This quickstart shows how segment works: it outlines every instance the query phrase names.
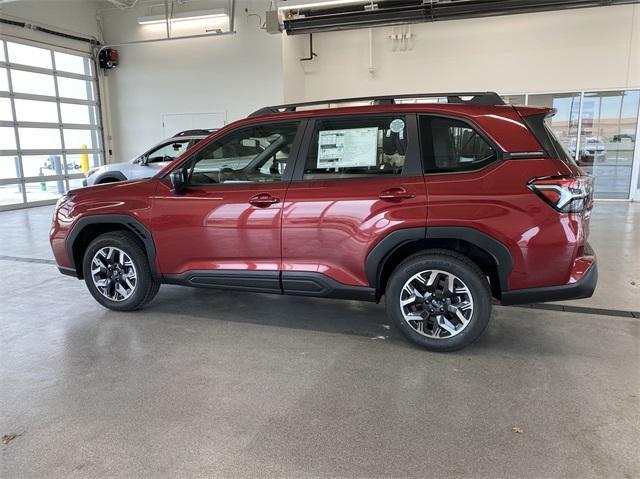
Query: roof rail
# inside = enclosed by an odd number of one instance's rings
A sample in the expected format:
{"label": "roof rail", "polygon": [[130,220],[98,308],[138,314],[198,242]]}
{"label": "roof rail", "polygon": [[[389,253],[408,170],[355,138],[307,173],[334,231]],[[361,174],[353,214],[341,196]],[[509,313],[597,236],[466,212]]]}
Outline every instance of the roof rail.
{"label": "roof rail", "polygon": [[505,104],[501,97],[495,92],[457,92],[455,93],[436,93],[408,94],[384,96],[373,96],[315,101],[287,104],[263,107],[250,114],[249,117],[262,115],[298,111],[296,110],[301,107],[368,101],[375,105],[392,104],[398,103],[397,100],[404,100],[428,98],[447,98],[447,103],[491,105],[503,105]]}

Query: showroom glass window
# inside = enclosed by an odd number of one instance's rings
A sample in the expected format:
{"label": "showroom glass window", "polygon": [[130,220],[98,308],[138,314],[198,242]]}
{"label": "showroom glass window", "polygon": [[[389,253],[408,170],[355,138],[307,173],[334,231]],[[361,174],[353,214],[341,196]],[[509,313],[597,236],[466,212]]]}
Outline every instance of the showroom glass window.
{"label": "showroom glass window", "polygon": [[82,168],[84,155],[88,155],[88,168],[103,164],[103,152],[95,66],[90,54],[72,51],[37,43],[0,39],[0,210],[35,204],[54,203],[58,197],[70,188],[81,186],[83,175]]}
{"label": "showroom glass window", "polygon": [[364,177],[374,177],[384,175],[400,175],[404,165],[407,143],[407,134],[405,118],[402,114],[382,117],[355,117],[317,120],[307,156],[303,179],[307,180]]}
{"label": "showroom glass window", "polygon": [[627,198],[631,182],[637,120],[640,96],[640,91],[634,91],[620,91],[590,92],[584,94],[582,113],[580,146],[576,158],[577,163],[596,177],[595,197],[620,198]]}
{"label": "showroom glass window", "polygon": [[[625,199],[634,194],[631,183],[634,169],[639,170],[638,158],[633,159],[636,148],[636,135],[640,104],[640,90],[613,90],[577,93],[535,94],[528,95],[527,105],[553,107],[558,111],[547,123],[569,153],[582,168],[595,177],[594,197],[598,198],[617,199]],[[640,191],[640,181],[638,185]]]}
{"label": "showroom glass window", "polygon": [[189,184],[203,186],[227,183],[266,182],[277,182],[282,181],[282,177],[287,166],[293,143],[299,128],[300,121],[263,124],[244,128],[232,132],[212,142],[195,154],[191,168]]}

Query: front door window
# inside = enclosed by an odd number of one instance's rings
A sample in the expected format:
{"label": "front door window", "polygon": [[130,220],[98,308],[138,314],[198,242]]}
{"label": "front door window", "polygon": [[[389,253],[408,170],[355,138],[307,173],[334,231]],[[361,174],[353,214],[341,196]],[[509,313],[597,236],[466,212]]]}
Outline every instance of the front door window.
{"label": "front door window", "polygon": [[213,142],[196,154],[190,172],[189,185],[194,186],[199,186],[230,183],[270,183],[282,181],[283,175],[288,162],[292,145],[298,130],[298,122],[288,122],[254,126],[241,129]]}

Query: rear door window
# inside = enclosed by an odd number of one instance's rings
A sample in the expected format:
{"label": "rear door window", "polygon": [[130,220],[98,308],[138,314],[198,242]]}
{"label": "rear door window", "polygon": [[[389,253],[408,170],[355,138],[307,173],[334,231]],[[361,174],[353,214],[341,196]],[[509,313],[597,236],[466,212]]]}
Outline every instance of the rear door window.
{"label": "rear door window", "polygon": [[359,117],[324,119],[316,121],[310,144],[303,175],[303,180],[332,179],[373,176],[400,175],[403,169],[408,140],[405,119],[403,115],[380,117]]}
{"label": "rear door window", "polygon": [[423,161],[423,166],[425,173],[462,171],[478,169],[498,159],[497,152],[489,143],[476,129],[466,122],[452,118],[429,116],[420,116],[419,121]]}

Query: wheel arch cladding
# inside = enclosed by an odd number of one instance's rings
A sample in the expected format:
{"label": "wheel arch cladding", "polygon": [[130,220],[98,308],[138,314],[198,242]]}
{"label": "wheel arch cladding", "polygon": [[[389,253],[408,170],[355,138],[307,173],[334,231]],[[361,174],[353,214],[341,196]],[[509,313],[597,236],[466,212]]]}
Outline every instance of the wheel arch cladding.
{"label": "wheel arch cladding", "polygon": [[83,279],[82,262],[84,254],[89,244],[98,236],[109,232],[118,231],[129,231],[146,253],[150,268],[153,275],[157,276],[155,264],[155,246],[150,232],[139,220],[127,215],[96,215],[82,218],[74,225],[66,240],[66,247],[68,256],[72,262],[78,278]]}
{"label": "wheel arch cladding", "polygon": [[512,268],[512,259],[509,250],[500,242],[476,229],[464,227],[429,227],[402,229],[391,233],[378,243],[367,256],[365,270],[369,284],[374,287],[378,298],[383,294],[388,280],[393,270],[399,263],[412,254],[429,249],[446,249],[460,253],[476,263],[485,274],[489,277],[493,296],[497,298],[501,297],[502,292],[508,290],[508,278]]}

